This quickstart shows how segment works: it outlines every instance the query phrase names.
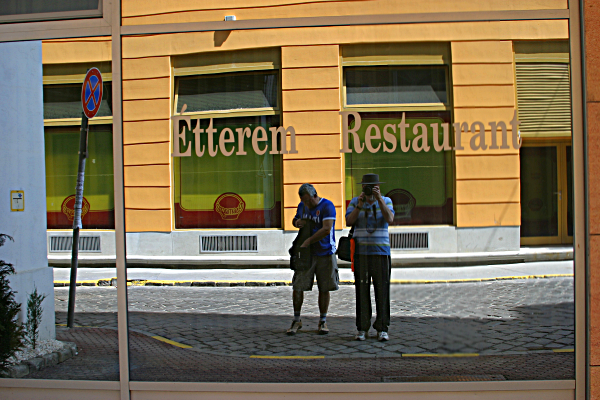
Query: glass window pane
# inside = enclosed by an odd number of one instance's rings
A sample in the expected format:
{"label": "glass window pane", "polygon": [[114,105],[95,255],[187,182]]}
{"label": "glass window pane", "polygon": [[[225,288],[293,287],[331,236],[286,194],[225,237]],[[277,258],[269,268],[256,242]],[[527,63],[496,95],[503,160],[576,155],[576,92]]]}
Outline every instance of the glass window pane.
{"label": "glass window pane", "polygon": [[572,146],[566,146],[566,164],[567,186],[567,235],[571,237],[573,236],[573,211],[574,203],[573,194],[573,173],[572,150]]}
{"label": "glass window pane", "polygon": [[[81,118],[83,112],[81,98],[82,84],[70,84],[60,85],[45,85],[43,93],[44,99],[44,119]],[[112,82],[103,82],[103,92],[102,101],[96,117],[101,117],[112,116]]]}
{"label": "glass window pane", "polygon": [[[21,310],[12,319],[28,332],[21,343],[25,346],[8,361],[12,365],[14,377],[39,380],[84,380],[119,381],[119,371],[117,319],[117,292],[111,284],[116,274],[114,263],[115,246],[113,214],[113,174],[112,125],[91,125],[87,141],[89,152],[83,181],[83,228],[79,233],[79,268],[73,280],[73,290],[69,289],[73,238],[73,198],[78,178],[81,108],[69,126],[44,126],[44,83],[58,77],[69,83],[80,76],[63,74],[52,77],[44,76],[43,62],[46,58],[48,47],[59,46],[61,56],[68,52],[65,47],[84,49],[82,42],[110,42],[110,38],[82,38],[49,43],[41,40],[0,43],[0,58],[2,81],[0,109],[5,110],[2,135],[5,144],[1,151],[0,164],[6,173],[2,180],[8,198],[9,190],[18,190],[18,205],[23,205],[22,211],[7,209],[0,232],[15,238],[0,245],[1,258],[14,266],[16,274],[7,277]],[[5,329],[8,318],[5,312],[0,318],[0,342],[6,350]],[[69,304],[74,305],[74,318],[70,327],[66,327]],[[91,53],[81,51],[77,56],[87,59]],[[80,98],[81,88],[80,82],[76,90]],[[21,395],[24,399],[36,396]],[[106,268],[95,270],[100,265]]]}
{"label": "glass window pane", "polygon": [[[345,198],[347,206],[353,198],[361,194],[362,188],[359,184],[364,174],[377,173],[382,181],[381,188],[383,196],[390,197],[394,205],[395,213],[393,225],[412,225],[453,224],[453,173],[451,152],[436,152],[435,150],[415,152],[412,147],[405,153],[398,148],[392,154],[381,150],[373,154],[365,149],[359,154],[355,151],[346,154],[345,168],[346,172],[346,193]],[[358,137],[363,145],[367,128],[371,125],[376,125],[381,133],[388,124],[396,125],[401,122],[403,113],[406,115],[406,123],[410,125],[406,130],[406,141],[414,142],[416,135],[412,134],[414,125],[421,123],[428,127],[428,144],[432,147],[434,138],[431,124],[438,124],[441,132],[441,125],[449,121],[449,112],[413,113],[389,112],[391,113],[361,113],[361,126],[358,131]],[[381,139],[371,141],[373,147],[390,145]],[[350,147],[355,150],[354,135],[349,135]],[[355,123],[353,119],[350,123],[351,130]]]}
{"label": "glass window pane", "polygon": [[527,237],[558,236],[558,212],[557,149],[554,145],[546,147],[524,147],[520,149],[521,177],[521,202],[522,206],[521,227],[521,237]]}
{"label": "glass window pane", "polygon": [[371,104],[414,104],[447,103],[446,82],[446,67],[402,67],[387,66],[383,67],[355,67],[345,68],[347,105]]}
{"label": "glass window pane", "polygon": [[[281,227],[281,156],[269,154],[259,155],[253,151],[251,138],[245,136],[243,148],[246,149],[247,155],[234,155],[226,157],[220,150],[214,158],[207,154],[198,158],[195,153],[188,157],[175,158],[176,189],[175,200],[176,228],[268,228]],[[255,127],[262,126],[266,130],[269,146],[272,138],[269,126],[279,127],[280,116],[258,116],[256,117],[222,118],[213,120],[213,127],[218,131],[214,135],[213,143],[218,143],[219,133],[226,127],[232,130],[248,128],[253,131]],[[195,143],[194,133],[186,130],[187,141],[194,149]],[[208,149],[208,135],[201,135],[201,146]],[[210,120],[200,120],[202,129],[207,129]],[[230,145],[232,149],[239,144],[237,142]],[[191,125],[195,127],[196,121]]]}
{"label": "glass window pane", "polygon": [[99,0],[54,0],[50,1],[40,0],[2,0],[0,3],[0,15],[4,16],[8,15],[31,14],[55,12],[79,11],[84,10],[97,10],[99,7]]}
{"label": "glass window pane", "polygon": [[178,91],[177,112],[181,112],[183,105],[187,104],[187,112],[267,108],[277,108],[278,82],[278,73],[273,71],[263,72],[239,73],[207,75],[188,77],[178,79]]}
{"label": "glass window pane", "polygon": [[[79,127],[45,127],[46,175],[46,192],[48,229],[72,229],[73,225],[75,194],[75,189],[77,178],[80,131]],[[84,197],[82,209],[82,223],[84,229],[114,229],[114,204],[112,134],[112,125],[90,125],[88,137],[88,156],[86,163],[84,186]]]}

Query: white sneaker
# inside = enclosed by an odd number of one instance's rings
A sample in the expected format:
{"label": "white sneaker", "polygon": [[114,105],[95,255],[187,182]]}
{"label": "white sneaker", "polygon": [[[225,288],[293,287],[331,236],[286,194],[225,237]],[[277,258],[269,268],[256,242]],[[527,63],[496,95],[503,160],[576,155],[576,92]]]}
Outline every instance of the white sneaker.
{"label": "white sneaker", "polygon": [[389,340],[389,336],[387,332],[385,332],[381,331],[383,332],[378,332],[377,337],[379,342],[380,341],[387,341]]}
{"label": "white sneaker", "polygon": [[358,331],[356,335],[355,336],[355,340],[362,341],[366,340],[366,332],[364,331]]}
{"label": "white sneaker", "polygon": [[301,330],[302,324],[301,320],[299,321],[293,321],[290,328],[287,331],[287,335],[295,335],[300,328]]}

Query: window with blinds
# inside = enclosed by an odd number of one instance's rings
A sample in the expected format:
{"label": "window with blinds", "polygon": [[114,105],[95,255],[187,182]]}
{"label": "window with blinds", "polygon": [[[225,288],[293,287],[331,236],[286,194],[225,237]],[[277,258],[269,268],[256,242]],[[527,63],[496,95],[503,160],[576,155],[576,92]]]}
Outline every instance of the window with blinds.
{"label": "window with blinds", "polygon": [[518,107],[518,117],[521,122],[520,130],[523,137],[546,136],[571,136],[571,107],[569,69],[569,63],[524,63],[516,62],[517,99]]}

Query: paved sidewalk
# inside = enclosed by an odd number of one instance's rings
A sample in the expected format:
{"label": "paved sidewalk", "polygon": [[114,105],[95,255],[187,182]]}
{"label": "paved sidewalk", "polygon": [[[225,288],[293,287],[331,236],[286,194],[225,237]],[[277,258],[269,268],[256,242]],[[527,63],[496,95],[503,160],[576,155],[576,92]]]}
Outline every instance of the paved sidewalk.
{"label": "paved sidewalk", "polygon": [[[574,379],[574,353],[536,354],[448,358],[426,357],[404,358],[400,357],[353,359],[299,359],[245,358],[214,355],[208,357],[191,349],[179,348],[132,331],[129,338],[130,348],[130,377],[132,381],[286,383],[303,382],[313,383],[380,382],[492,381],[507,380],[561,380]],[[115,381],[119,379],[117,330],[108,329],[74,328],[70,329],[58,328],[57,337],[61,340],[76,342],[81,351],[78,356],[51,368],[29,374],[24,379],[54,379]]]}
{"label": "paved sidewalk", "polygon": [[[328,317],[330,335],[318,335],[316,329],[318,320],[317,291],[306,292],[302,315],[303,327],[296,336],[285,335],[292,316],[291,287],[287,286],[293,272],[287,269],[178,269],[130,268],[128,294],[131,375],[133,380],[158,381],[253,382],[382,382],[550,379],[574,379],[574,298],[572,261],[556,261],[446,268],[393,268],[392,279],[398,284],[392,285],[390,341],[382,343],[371,337],[364,342],[354,341],[354,286],[345,284],[332,294]],[[114,268],[80,268],[79,281],[108,281],[110,286],[78,287],[74,330],[65,328],[68,287],[55,287],[57,338],[76,342],[81,351],[79,356],[55,368],[34,373],[29,378],[52,379],[118,379],[117,338],[117,292],[110,282],[115,275]],[[55,268],[55,282],[68,277],[69,269]],[[342,280],[353,282],[351,270],[342,267],[340,274]]]}
{"label": "paved sidewalk", "polygon": [[[392,319],[389,342],[381,343],[371,337],[362,343],[354,340],[354,295],[352,286],[343,286],[333,294],[328,319],[331,333],[322,337],[316,333],[317,320],[316,291],[307,293],[302,316],[304,327],[296,336],[287,336],[285,332],[291,319],[291,287],[129,287],[130,371],[133,380],[150,381],[231,382],[400,382],[574,379],[574,361],[573,278],[544,278],[418,285],[393,285],[392,290]],[[116,289],[112,287],[82,287],[77,290],[76,324],[85,327],[65,328],[68,288],[55,288],[57,338],[75,342],[81,350],[80,355],[56,367],[33,373],[27,378],[58,379],[117,380],[118,376]]]}
{"label": "paved sidewalk", "polygon": [[[392,268],[391,283],[443,283],[527,278],[562,277],[573,275],[573,261],[554,261],[552,262],[537,262],[459,267],[428,267]],[[289,285],[294,271],[285,268],[239,269],[177,269],[155,268],[128,268],[128,280],[138,285],[223,286],[244,286]],[[78,268],[78,283],[91,286],[116,286],[116,268]],[[68,285],[71,268],[62,268],[54,267],[55,287]],[[340,268],[340,282],[353,285],[353,272],[348,268]]]}
{"label": "paved sidewalk", "polygon": [[[326,336],[317,335],[317,291],[306,292],[302,316],[303,328],[296,336],[287,336],[285,332],[291,322],[291,287],[233,288],[207,287],[190,288],[174,287],[128,287],[129,325],[132,330],[211,354],[248,357],[253,356],[321,356],[343,358],[379,357],[436,354],[514,354],[539,352],[572,351],[574,344],[573,278],[550,278],[545,279],[511,280],[470,283],[418,285],[393,285],[391,292],[391,312],[390,341],[381,343],[373,339],[363,342],[352,340],[355,331],[354,310],[354,287],[345,285],[331,295],[328,322],[331,333]],[[84,287],[77,290],[76,325],[116,329],[116,289],[111,287]],[[68,288],[55,288],[57,323],[65,323]]]}

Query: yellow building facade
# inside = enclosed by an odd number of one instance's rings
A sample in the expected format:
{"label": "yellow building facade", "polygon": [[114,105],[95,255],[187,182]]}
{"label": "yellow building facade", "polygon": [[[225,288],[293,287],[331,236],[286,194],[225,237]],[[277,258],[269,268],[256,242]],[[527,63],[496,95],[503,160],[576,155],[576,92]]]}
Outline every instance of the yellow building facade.
{"label": "yellow building facade", "polygon": [[[376,165],[389,155],[398,177],[413,174],[422,182],[389,184],[381,191],[397,194],[397,216],[414,207],[413,217],[398,222],[392,233],[419,232],[428,235],[427,248],[395,248],[397,254],[403,251],[440,253],[518,251],[521,244],[571,243],[566,215],[570,213],[566,183],[567,160],[563,161],[571,131],[549,121],[535,122],[514,137],[510,121],[530,111],[527,104],[518,105],[518,81],[528,79],[526,67],[544,66],[563,65],[562,85],[569,85],[569,22],[551,13],[568,7],[565,1],[485,2],[485,6],[471,2],[432,1],[417,5],[406,1],[270,3],[217,5],[211,6],[183,2],[152,4],[125,0],[122,5],[123,31],[128,25],[145,26],[156,33],[125,36],[122,40],[122,92],[125,213],[126,229],[134,238],[128,254],[143,257],[195,257],[203,251],[188,251],[201,235],[256,235],[258,242],[254,255],[273,256],[268,262],[282,262],[291,241],[292,221],[298,203],[297,188],[304,182],[314,183],[320,195],[333,201],[337,211],[336,230],[343,230],[346,204],[356,193],[356,176],[369,172],[386,173]],[[197,120],[222,119],[268,116],[280,126],[293,128],[297,153],[271,157],[275,175],[270,194],[245,193],[234,176],[228,186],[197,194],[192,188],[219,186],[215,174],[194,178],[186,184],[186,168],[217,168],[221,177],[232,173],[235,155],[223,161],[201,159],[192,151],[190,158],[172,156],[178,141],[175,119],[184,104],[178,104],[179,82],[196,79],[196,85],[214,85],[217,79],[270,72],[275,82],[273,103],[261,108],[251,104],[229,109],[222,104],[184,112],[192,119],[187,138],[180,143],[181,148],[194,147],[192,129]],[[404,158],[400,146],[390,155],[381,150],[371,159],[359,157],[356,150],[343,154],[344,113],[365,113],[381,120],[383,113],[399,124],[402,113],[430,118],[435,115],[450,126],[449,146],[439,153],[438,161],[426,161],[411,148]],[[347,73],[368,74],[369,69],[436,70],[444,75],[443,100],[414,100],[410,98],[364,104],[347,94]],[[110,80],[111,38],[96,37],[43,41],[43,56],[46,85],[61,82],[50,74],[67,74],[76,79],[90,64],[99,64]],[[526,147],[555,146],[549,160],[558,171],[546,179],[554,182],[533,189],[551,193],[545,197],[527,193],[533,212],[521,203],[521,167],[516,136]],[[241,199],[229,198],[236,208],[243,201],[245,208],[238,221],[252,210],[269,210],[268,222],[222,223],[217,216],[215,201],[224,193],[240,193]],[[219,30],[157,33],[165,26],[221,21],[230,14],[237,20],[220,23]],[[547,13],[548,17],[532,20],[485,20],[485,12],[516,11]],[[104,261],[114,258],[110,229],[102,235]],[[443,168],[442,178],[417,174],[420,167]],[[437,22],[440,13],[459,13],[465,21]],[[533,231],[522,235],[522,213],[533,218]],[[282,17],[313,18],[304,26],[291,26]],[[411,21],[411,14],[434,12],[432,20]],[[428,128],[430,155],[434,153],[432,128]],[[393,19],[381,14],[387,9],[399,11]],[[179,240],[188,250],[172,250]],[[50,249],[51,261],[64,260]],[[60,120],[46,120],[46,126],[62,124]],[[548,104],[539,112],[546,113],[557,104]],[[491,122],[505,123],[505,132]],[[110,208],[91,204],[91,210]],[[110,116],[95,123],[111,123]],[[554,93],[541,93],[552,101]],[[239,151],[232,135],[231,146]],[[213,139],[218,148],[219,132]],[[89,226],[102,229],[110,224]]]}

